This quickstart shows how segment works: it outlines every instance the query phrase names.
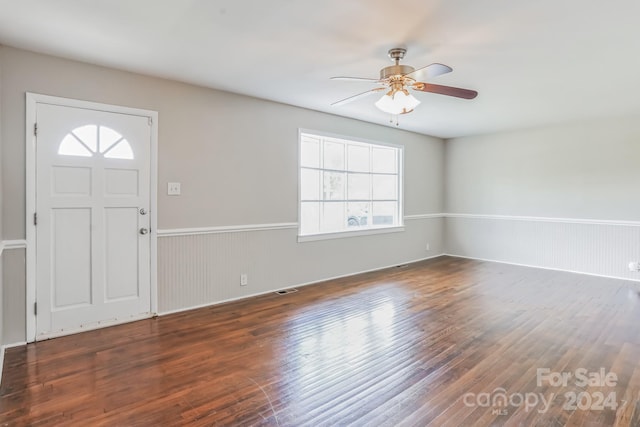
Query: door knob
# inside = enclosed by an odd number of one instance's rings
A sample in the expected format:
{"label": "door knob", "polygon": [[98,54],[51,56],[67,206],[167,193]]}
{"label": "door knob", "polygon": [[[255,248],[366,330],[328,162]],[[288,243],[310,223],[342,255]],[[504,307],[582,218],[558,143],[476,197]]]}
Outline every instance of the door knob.
{"label": "door knob", "polygon": [[140,228],[139,232],[141,235],[145,235],[150,231],[146,228]]}

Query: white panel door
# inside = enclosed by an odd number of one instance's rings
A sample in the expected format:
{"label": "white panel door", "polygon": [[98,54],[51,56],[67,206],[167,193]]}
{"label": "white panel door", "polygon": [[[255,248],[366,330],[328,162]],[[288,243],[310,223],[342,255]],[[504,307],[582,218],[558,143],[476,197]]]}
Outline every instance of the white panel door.
{"label": "white panel door", "polygon": [[36,339],[80,331],[150,315],[150,173],[150,153],[151,131],[149,117],[38,103],[36,110],[37,131],[36,144],[36,281],[37,316],[36,321]]}

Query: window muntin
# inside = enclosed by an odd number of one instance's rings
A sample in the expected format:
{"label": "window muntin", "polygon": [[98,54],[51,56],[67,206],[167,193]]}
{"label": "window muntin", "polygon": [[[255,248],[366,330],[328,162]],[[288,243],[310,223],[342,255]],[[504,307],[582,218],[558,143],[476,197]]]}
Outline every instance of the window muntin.
{"label": "window muntin", "polygon": [[402,147],[377,143],[349,140],[344,138],[300,132],[300,201],[299,235],[307,236],[389,228],[402,226]]}
{"label": "window muntin", "polygon": [[64,137],[58,149],[58,154],[68,156],[91,157],[98,153],[102,154],[105,158],[131,160],[135,158],[130,144],[124,137],[114,130],[108,127],[99,125],[86,125],[75,129]]}

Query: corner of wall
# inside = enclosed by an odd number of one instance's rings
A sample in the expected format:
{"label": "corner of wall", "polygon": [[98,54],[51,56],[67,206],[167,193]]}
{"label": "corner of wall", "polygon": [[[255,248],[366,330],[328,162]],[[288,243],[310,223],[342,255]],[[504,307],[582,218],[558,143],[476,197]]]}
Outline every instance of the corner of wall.
{"label": "corner of wall", "polygon": [[447,141],[445,164],[446,205],[445,240],[446,253],[457,256],[638,281],[638,274],[628,270],[628,262],[640,257],[640,202],[628,194],[634,194],[640,175],[636,159],[640,156],[638,116],[595,119],[529,129],[457,138]]}
{"label": "corner of wall", "polygon": [[2,241],[2,237],[0,235],[0,385],[2,382],[3,364],[5,349],[4,343],[3,324],[4,326],[3,317],[3,288],[2,284],[3,270],[3,256],[2,254],[4,245]]}
{"label": "corner of wall", "polygon": [[442,177],[443,193],[442,208],[442,212],[448,212],[448,193],[449,189],[448,176],[448,171],[449,167],[448,164],[450,139],[443,139],[443,145],[442,168]]}
{"label": "corner of wall", "polygon": [[[3,330],[4,326],[3,295],[4,291],[3,280],[3,265],[4,259],[2,254],[3,250],[3,228],[2,224],[3,220],[3,195],[5,192],[3,188],[2,169],[2,163],[0,160],[0,384],[2,380],[2,374],[4,354],[4,337]],[[2,85],[3,53],[4,49],[0,43],[0,117],[2,117]],[[3,137],[2,128],[2,124],[0,121],[0,159],[2,159]]]}
{"label": "corner of wall", "polygon": [[442,220],[442,250],[443,254],[450,254],[448,242],[447,223],[448,223],[446,215],[450,211],[449,194],[450,189],[449,186],[449,157],[450,143],[451,139],[447,138],[443,138],[442,176],[442,184],[443,188],[442,205],[442,212],[444,216]]}

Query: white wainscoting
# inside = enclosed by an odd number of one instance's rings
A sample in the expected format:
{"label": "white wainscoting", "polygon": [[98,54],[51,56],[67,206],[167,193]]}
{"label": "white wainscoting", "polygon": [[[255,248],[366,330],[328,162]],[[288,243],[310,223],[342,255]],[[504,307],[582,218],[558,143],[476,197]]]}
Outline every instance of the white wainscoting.
{"label": "white wainscoting", "polygon": [[629,261],[640,261],[640,222],[559,218],[547,218],[489,215],[446,214],[445,229],[446,254],[456,256],[560,270],[640,281],[640,273],[629,271],[628,266]]}
{"label": "white wainscoting", "polygon": [[[425,215],[406,222],[404,232],[353,237],[349,238],[297,243],[297,224],[273,224],[255,225],[234,229],[233,227],[158,231],[158,307],[161,314],[209,305],[291,287],[301,286],[329,279],[406,263],[441,255],[443,251],[442,229],[444,219],[442,215]],[[248,274],[248,286],[240,286],[240,274]],[[428,242],[431,250],[425,250]]]}
{"label": "white wainscoting", "polygon": [[0,272],[3,276],[2,290],[3,294],[2,298],[4,306],[2,312],[3,320],[2,324],[3,330],[1,344],[6,344],[25,341],[25,293],[26,289],[25,270],[25,257],[24,255],[27,244],[25,239],[19,240],[5,240],[0,242],[2,261],[3,264]]}

